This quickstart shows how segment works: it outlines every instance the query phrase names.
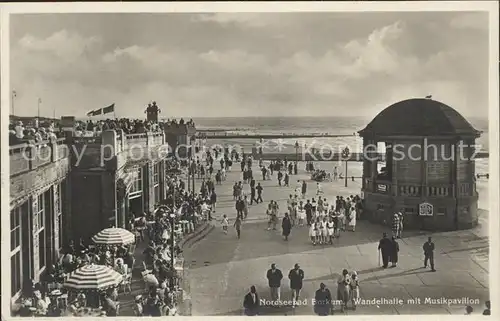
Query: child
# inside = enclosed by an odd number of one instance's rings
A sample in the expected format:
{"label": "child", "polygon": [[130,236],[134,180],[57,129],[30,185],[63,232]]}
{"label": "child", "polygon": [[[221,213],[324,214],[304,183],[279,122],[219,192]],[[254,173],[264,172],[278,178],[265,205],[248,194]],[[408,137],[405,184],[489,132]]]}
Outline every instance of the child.
{"label": "child", "polygon": [[314,222],[312,222],[310,228],[309,233],[311,240],[312,244],[315,245],[316,245],[316,223]]}
{"label": "child", "polygon": [[228,232],[229,221],[227,217],[228,216],[224,214],[222,220],[221,225],[222,223],[222,228],[224,233],[227,234]]}
{"label": "child", "polygon": [[306,215],[305,210],[303,206],[303,202],[301,200],[300,202],[297,211],[298,216],[298,220],[299,226],[303,226],[304,224],[305,218],[306,220]]}
{"label": "child", "polygon": [[316,244],[320,243],[321,239],[321,235],[322,222],[321,222],[318,217],[315,221],[314,228],[315,226],[315,242]]}

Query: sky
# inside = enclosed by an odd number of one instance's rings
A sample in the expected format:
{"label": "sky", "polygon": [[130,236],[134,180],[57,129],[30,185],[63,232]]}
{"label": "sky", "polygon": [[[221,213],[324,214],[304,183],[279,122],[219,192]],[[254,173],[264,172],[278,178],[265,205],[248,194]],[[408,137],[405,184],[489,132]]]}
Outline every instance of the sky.
{"label": "sky", "polygon": [[115,103],[117,117],[144,117],[144,107],[154,99],[162,110],[161,117],[334,116],[374,116],[384,108],[400,100],[431,95],[435,99],[451,106],[466,116],[486,117],[488,112],[488,14],[483,12],[310,12],[306,13],[99,13],[18,14],[10,17],[10,73],[11,87],[17,94],[14,106],[16,115],[37,115],[37,99],[41,97],[40,112],[41,116],[85,115],[87,111]]}

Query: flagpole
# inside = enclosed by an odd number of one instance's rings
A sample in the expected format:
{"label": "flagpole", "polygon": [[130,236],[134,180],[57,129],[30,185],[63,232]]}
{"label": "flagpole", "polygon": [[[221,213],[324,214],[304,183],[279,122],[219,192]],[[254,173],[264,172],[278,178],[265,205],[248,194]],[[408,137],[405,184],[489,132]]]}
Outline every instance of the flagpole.
{"label": "flagpole", "polygon": [[39,121],[40,118],[40,110],[41,98],[38,98],[38,106],[37,115]]}

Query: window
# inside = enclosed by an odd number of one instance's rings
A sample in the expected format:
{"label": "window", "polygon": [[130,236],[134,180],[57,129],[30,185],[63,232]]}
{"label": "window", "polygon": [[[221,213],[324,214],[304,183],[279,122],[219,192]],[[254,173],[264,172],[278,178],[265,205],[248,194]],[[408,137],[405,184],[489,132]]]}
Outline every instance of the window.
{"label": "window", "polygon": [[380,204],[377,205],[377,210],[383,210],[384,208],[384,206]]}
{"label": "window", "polygon": [[38,195],[38,212],[34,213],[34,217],[33,219],[37,221],[37,230],[34,237],[38,237],[39,255],[39,270],[42,271],[46,264],[46,240],[45,219],[47,207],[45,195],[46,197],[46,192]]}
{"label": "window", "polygon": [[154,196],[155,204],[158,204],[160,201],[160,195],[159,180],[160,168],[160,164],[158,163],[154,165],[153,166],[153,178],[154,192]]}
{"label": "window", "polygon": [[11,296],[14,297],[17,293],[21,291],[22,283],[21,278],[22,274],[21,255],[21,251],[17,251],[16,253],[11,255]]}
{"label": "window", "polygon": [[159,178],[160,168],[160,164],[158,163],[153,166],[153,183],[155,186],[159,184]]}
{"label": "window", "polygon": [[20,206],[10,212],[10,224],[11,246],[11,296],[15,296],[21,290],[22,286],[22,281],[21,242],[22,242],[21,235],[21,222],[22,206]]}
{"label": "window", "polygon": [[55,245],[56,249],[60,249],[62,246],[62,235],[63,231],[62,216],[62,183],[57,185],[56,186],[57,190],[54,196],[54,214],[56,221],[55,221],[57,225],[57,241]]}
{"label": "window", "polygon": [[407,214],[414,214],[416,213],[415,208],[411,207],[405,207],[404,209],[404,213]]}
{"label": "window", "polygon": [[142,194],[142,169],[138,167],[137,172],[136,177],[135,177],[131,187],[130,194],[130,196],[138,196]]}
{"label": "window", "polygon": [[438,208],[438,210],[436,214],[439,215],[446,215],[446,208],[440,207],[442,208]]}

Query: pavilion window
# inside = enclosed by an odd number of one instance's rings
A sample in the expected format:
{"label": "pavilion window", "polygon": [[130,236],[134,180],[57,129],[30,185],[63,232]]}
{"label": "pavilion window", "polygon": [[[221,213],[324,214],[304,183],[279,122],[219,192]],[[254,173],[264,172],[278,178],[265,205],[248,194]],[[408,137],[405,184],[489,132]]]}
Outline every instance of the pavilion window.
{"label": "pavilion window", "polygon": [[22,289],[22,276],[23,274],[21,244],[22,240],[22,236],[21,223],[22,206],[20,206],[10,212],[10,226],[11,248],[10,255],[11,259],[11,296],[17,295]]}
{"label": "pavilion window", "polygon": [[377,153],[381,154],[385,154],[385,161],[378,162],[377,171],[377,180],[388,181],[392,181],[393,163],[393,148],[392,144],[388,142],[382,143],[379,142],[377,145]]}
{"label": "pavilion window", "polygon": [[438,210],[436,214],[441,216],[446,215],[446,208],[440,207],[442,208],[438,208]]}
{"label": "pavilion window", "polygon": [[407,214],[415,214],[416,212],[415,208],[413,207],[405,207],[404,209],[404,213]]}

